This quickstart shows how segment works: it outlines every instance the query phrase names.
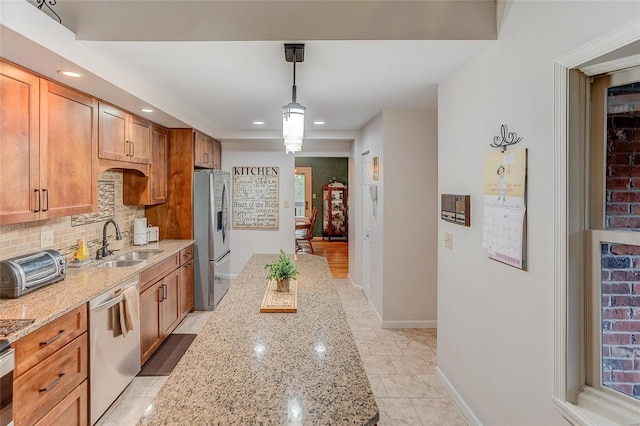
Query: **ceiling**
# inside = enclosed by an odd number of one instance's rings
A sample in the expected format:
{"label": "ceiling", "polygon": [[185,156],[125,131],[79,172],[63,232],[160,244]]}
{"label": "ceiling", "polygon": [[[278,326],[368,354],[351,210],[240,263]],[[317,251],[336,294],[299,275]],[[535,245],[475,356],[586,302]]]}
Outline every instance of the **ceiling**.
{"label": "ceiling", "polygon": [[[349,137],[385,108],[404,109],[435,109],[437,105],[437,83],[496,39],[495,0],[476,0],[404,1],[400,0],[348,1],[324,0],[142,1],[60,0],[51,8],[62,18],[62,26],[34,6],[36,0],[2,0],[0,17],[1,56],[139,114],[139,106],[149,106],[157,110],[147,118],[168,126],[193,126],[223,140],[236,140],[281,138],[281,107],[291,101],[293,65],[284,60],[284,43],[305,42],[305,60],[296,65],[297,101],[308,108],[307,134],[314,139],[337,139]],[[61,66],[74,67],[86,74],[83,82],[63,80],[54,72]],[[312,124],[321,120],[325,125]]]}

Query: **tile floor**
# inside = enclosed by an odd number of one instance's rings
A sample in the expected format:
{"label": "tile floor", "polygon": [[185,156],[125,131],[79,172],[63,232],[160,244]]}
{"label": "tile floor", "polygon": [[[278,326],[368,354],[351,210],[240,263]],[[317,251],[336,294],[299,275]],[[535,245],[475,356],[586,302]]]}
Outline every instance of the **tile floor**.
{"label": "tile floor", "polygon": [[[396,425],[430,425],[457,426],[469,424],[440,385],[435,375],[437,339],[435,329],[382,329],[361,290],[356,289],[345,279],[335,279],[335,283],[343,305],[380,411],[379,426]],[[133,426],[143,414],[167,377],[136,377],[99,421],[98,426]],[[188,315],[173,333],[199,333],[212,312],[195,312]]]}

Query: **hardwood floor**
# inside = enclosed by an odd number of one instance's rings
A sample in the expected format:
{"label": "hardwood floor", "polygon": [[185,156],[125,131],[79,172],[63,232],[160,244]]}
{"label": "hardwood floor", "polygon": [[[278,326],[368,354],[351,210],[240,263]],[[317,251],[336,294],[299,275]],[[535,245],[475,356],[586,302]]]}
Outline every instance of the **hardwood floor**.
{"label": "hardwood floor", "polygon": [[[344,241],[333,241],[323,240],[320,238],[315,238],[312,242],[315,254],[327,258],[328,264],[332,274],[333,278],[347,278],[348,272],[348,242]],[[306,249],[297,253],[311,253]]]}

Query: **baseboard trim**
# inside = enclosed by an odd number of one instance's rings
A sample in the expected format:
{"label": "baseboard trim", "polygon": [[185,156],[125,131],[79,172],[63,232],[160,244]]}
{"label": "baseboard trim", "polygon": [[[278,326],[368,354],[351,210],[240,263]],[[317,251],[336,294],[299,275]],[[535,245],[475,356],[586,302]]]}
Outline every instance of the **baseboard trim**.
{"label": "baseboard trim", "polygon": [[347,278],[353,287],[358,289],[362,289],[362,286],[355,283],[350,274],[349,275],[348,273]]}
{"label": "baseboard trim", "polygon": [[382,321],[382,328],[414,328],[433,329],[437,329],[437,320],[426,320],[424,321]]}
{"label": "baseboard trim", "polygon": [[464,417],[469,421],[470,425],[475,426],[482,426],[481,422],[466,403],[462,397],[440,369],[438,366],[435,370],[437,377],[451,398],[454,403],[460,410]]}

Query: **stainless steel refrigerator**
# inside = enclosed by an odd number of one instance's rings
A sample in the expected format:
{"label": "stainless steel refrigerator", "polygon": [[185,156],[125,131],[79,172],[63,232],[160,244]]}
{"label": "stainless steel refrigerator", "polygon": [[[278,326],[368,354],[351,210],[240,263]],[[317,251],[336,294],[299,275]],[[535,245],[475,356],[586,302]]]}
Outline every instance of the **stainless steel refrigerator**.
{"label": "stainless steel refrigerator", "polygon": [[213,310],[220,301],[229,288],[230,276],[230,220],[229,216],[230,190],[230,172],[215,170],[200,170],[194,172],[194,210],[195,268],[195,310]]}

